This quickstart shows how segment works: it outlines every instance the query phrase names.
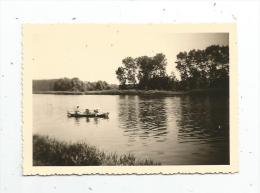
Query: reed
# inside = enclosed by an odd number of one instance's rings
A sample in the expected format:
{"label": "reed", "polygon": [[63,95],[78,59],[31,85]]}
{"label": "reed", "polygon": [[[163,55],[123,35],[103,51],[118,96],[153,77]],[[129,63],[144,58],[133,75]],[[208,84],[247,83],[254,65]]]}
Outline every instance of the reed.
{"label": "reed", "polygon": [[139,165],[159,165],[161,164],[149,159],[139,160],[132,154],[128,154],[120,155],[116,153],[106,153],[97,149],[96,147],[87,144],[83,142],[74,143],[70,143],[59,141],[53,138],[47,136],[33,135],[33,165],[36,166],[83,166],[116,165],[128,166]]}

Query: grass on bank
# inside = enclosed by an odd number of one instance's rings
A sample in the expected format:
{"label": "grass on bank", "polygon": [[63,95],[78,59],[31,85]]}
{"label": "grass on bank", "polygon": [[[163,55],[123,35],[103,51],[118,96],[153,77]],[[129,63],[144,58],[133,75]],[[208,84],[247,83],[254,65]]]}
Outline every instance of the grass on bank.
{"label": "grass on bank", "polygon": [[34,135],[33,138],[33,165],[36,166],[85,166],[114,165],[132,166],[135,165],[159,165],[161,164],[149,159],[141,160],[137,160],[133,154],[129,154],[119,155],[115,153],[106,153],[99,150],[95,147],[82,142],[80,143],[70,143],[62,142],[50,137],[46,136]]}

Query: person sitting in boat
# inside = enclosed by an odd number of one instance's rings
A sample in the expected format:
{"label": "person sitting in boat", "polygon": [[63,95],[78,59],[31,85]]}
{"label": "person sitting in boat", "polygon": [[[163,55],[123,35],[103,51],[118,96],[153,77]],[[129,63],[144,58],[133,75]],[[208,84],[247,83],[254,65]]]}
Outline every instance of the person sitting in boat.
{"label": "person sitting in boat", "polygon": [[75,113],[76,115],[79,114],[79,106],[77,106],[75,110]]}
{"label": "person sitting in boat", "polygon": [[91,114],[90,113],[89,109],[85,109],[86,116],[87,115]]}
{"label": "person sitting in boat", "polygon": [[99,115],[98,114],[98,109],[95,109],[94,112],[95,116]]}

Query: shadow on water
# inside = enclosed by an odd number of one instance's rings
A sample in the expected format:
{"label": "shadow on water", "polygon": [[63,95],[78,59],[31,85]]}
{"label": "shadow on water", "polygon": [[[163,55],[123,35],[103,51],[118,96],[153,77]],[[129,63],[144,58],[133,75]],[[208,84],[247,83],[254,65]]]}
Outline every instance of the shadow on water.
{"label": "shadow on water", "polygon": [[87,123],[91,123],[92,122],[97,125],[97,124],[101,123],[99,122],[103,120],[107,120],[110,118],[106,118],[92,117],[93,118],[85,117],[68,117],[68,119],[73,119],[75,123],[75,125],[80,126],[83,122]]}
{"label": "shadow on water", "polygon": [[123,128],[125,135],[129,137],[131,142],[137,141],[137,138],[145,139],[152,138],[156,139],[156,141],[165,141],[167,132],[167,115],[165,109],[165,103],[164,98],[153,98],[141,96],[120,96],[119,113],[120,127]]}
{"label": "shadow on water", "polygon": [[181,143],[206,144],[210,146],[214,146],[215,150],[214,158],[212,158],[216,164],[229,164],[229,102],[227,97],[201,96],[187,96],[181,97],[180,104],[180,113],[181,115],[177,121],[177,125],[179,126],[178,133],[178,142]]}
{"label": "shadow on water", "polygon": [[82,118],[75,117],[71,117],[74,118],[75,121],[75,125],[78,125],[79,127],[80,123],[80,119]]}

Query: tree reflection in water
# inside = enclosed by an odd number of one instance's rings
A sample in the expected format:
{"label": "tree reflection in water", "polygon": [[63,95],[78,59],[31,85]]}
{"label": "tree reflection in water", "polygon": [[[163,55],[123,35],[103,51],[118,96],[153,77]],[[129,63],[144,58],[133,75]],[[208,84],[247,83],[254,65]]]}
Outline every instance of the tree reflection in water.
{"label": "tree reflection in water", "polygon": [[[119,113],[120,127],[123,128],[125,135],[129,137],[129,142],[134,142],[140,138],[143,140],[148,139],[152,137],[157,139],[157,141],[162,141],[166,140],[167,128],[167,116],[165,108],[165,99],[161,97],[154,98],[143,96],[120,96]],[[143,144],[146,145],[146,143]]]}
{"label": "tree reflection in water", "polygon": [[209,146],[214,146],[215,152],[215,162],[217,163],[221,162],[225,163],[229,163],[229,102],[227,97],[213,96],[202,97],[200,96],[188,96],[184,97],[181,97],[180,114],[179,119],[176,121],[179,127],[178,132],[178,143],[206,144]]}

